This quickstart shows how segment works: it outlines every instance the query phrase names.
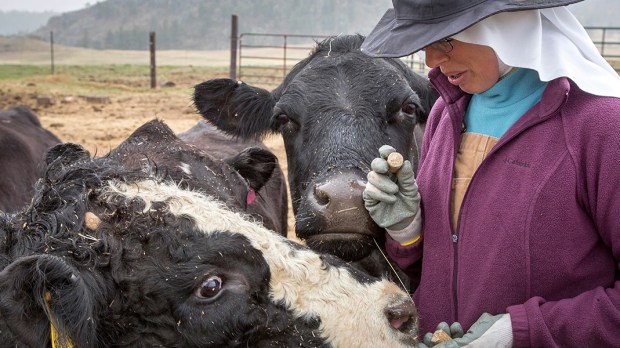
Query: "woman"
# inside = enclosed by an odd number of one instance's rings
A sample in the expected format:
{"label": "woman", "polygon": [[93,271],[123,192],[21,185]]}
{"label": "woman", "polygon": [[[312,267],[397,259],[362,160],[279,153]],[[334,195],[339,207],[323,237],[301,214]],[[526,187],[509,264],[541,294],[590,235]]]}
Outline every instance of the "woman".
{"label": "woman", "polygon": [[363,44],[362,51],[376,57],[400,57],[421,50],[430,69],[429,79],[440,94],[427,123],[416,181],[409,164],[390,177],[385,159],[394,148],[384,146],[372,165],[363,199],[373,219],[388,232],[386,245],[389,255],[406,273],[422,262],[421,281],[413,296],[420,312],[420,332],[432,332],[440,322],[458,322],[469,331],[449,344],[461,346],[543,347],[620,346],[620,193],[615,189],[620,186],[620,78],[598,52],[582,26],[564,6],[578,1],[562,0],[393,0],[394,9],[389,9]]}

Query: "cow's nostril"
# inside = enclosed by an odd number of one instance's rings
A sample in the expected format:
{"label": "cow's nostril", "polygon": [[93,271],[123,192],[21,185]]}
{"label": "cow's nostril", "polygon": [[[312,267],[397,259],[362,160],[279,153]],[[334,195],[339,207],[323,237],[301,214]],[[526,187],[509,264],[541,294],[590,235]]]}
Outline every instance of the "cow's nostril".
{"label": "cow's nostril", "polygon": [[386,309],[386,316],[389,322],[391,327],[397,330],[407,334],[415,334],[417,328],[417,324],[416,320],[417,316],[417,312],[414,305],[412,301],[407,301],[403,303]]}
{"label": "cow's nostril", "polygon": [[326,190],[323,187],[323,185],[318,185],[320,186],[315,186],[315,191],[314,189],[315,197],[316,199],[318,204],[322,205],[326,205],[330,203],[330,197]]}

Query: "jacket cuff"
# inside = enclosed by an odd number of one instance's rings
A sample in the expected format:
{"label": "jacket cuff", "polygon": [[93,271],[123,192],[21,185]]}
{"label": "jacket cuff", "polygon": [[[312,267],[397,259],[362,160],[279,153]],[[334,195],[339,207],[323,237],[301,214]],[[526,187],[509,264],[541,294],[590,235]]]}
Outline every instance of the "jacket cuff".
{"label": "jacket cuff", "polygon": [[513,341],[513,348],[524,347],[530,347],[530,333],[527,315],[524,304],[509,306],[507,312],[511,315],[510,316],[512,325]]}

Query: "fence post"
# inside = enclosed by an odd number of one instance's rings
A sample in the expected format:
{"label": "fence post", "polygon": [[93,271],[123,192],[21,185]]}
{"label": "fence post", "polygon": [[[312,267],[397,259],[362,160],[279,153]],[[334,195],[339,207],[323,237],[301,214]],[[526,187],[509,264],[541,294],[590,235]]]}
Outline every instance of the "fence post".
{"label": "fence post", "polygon": [[51,74],[54,75],[54,46],[53,31],[50,31],[50,44],[51,62]]}
{"label": "fence post", "polygon": [[282,37],[284,37],[283,50],[283,80],[286,76],[287,72],[287,36],[286,34]]}
{"label": "fence post", "polygon": [[150,70],[151,84],[151,88],[156,88],[156,62],[155,58],[156,42],[156,36],[154,31],[151,31],[149,35],[149,39],[150,45],[149,43],[150,53]]}
{"label": "fence post", "polygon": [[231,22],[231,32],[230,55],[230,70],[229,74],[231,79],[235,80],[237,75],[237,62],[238,32],[238,28],[237,15],[232,15]]}

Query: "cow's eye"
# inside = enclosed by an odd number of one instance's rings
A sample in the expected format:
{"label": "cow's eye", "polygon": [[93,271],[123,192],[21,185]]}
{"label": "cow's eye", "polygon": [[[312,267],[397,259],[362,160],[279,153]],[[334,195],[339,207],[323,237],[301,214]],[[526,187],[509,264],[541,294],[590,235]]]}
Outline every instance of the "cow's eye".
{"label": "cow's eye", "polygon": [[217,276],[211,276],[202,283],[196,294],[198,297],[203,298],[210,299],[218,295],[222,288],[223,282],[221,278]]}
{"label": "cow's eye", "polygon": [[282,112],[277,114],[273,117],[272,124],[272,129],[277,132],[284,133],[296,132],[299,128],[299,126],[295,119],[291,117],[286,113]]}
{"label": "cow's eye", "polygon": [[287,114],[281,113],[277,115],[276,115],[274,119],[275,124],[276,128],[280,128],[282,126],[286,124],[290,121],[290,119]]}
{"label": "cow's eye", "polygon": [[410,100],[407,100],[401,107],[401,111],[405,113],[410,115],[414,115],[416,113],[417,105],[416,103]]}

